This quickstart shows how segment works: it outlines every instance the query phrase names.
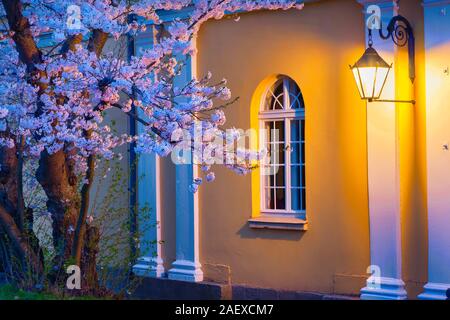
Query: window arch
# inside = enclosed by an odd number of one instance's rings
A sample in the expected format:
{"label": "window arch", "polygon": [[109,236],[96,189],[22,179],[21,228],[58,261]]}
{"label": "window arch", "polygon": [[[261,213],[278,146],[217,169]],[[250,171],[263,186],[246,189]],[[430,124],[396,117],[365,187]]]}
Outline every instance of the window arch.
{"label": "window arch", "polygon": [[301,90],[294,80],[285,76],[277,78],[266,90],[262,97],[258,115],[259,127],[266,130],[261,130],[260,139],[263,148],[268,151],[268,155],[263,162],[264,174],[261,175],[260,183],[261,205],[261,214],[287,214],[304,215],[306,211],[306,197],[305,136],[305,107]]}

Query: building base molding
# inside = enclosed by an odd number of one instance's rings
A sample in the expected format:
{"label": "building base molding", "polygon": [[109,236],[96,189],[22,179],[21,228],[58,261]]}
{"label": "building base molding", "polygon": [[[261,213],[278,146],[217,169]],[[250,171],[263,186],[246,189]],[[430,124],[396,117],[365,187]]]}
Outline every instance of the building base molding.
{"label": "building base molding", "polygon": [[199,282],[203,281],[203,273],[201,269],[201,265],[202,264],[186,260],[177,260],[172,264],[172,268],[168,272],[168,278],[174,280],[186,281],[195,282]]}
{"label": "building base molding", "polygon": [[365,288],[361,289],[361,300],[407,300],[407,293],[405,289],[405,284],[402,280],[398,279],[391,278],[387,278],[381,277],[379,283],[374,283],[372,279],[369,279]]}
{"label": "building base molding", "polygon": [[132,268],[134,274],[138,276],[147,277],[151,277],[160,278],[165,276],[165,271],[163,265],[163,261],[161,258],[149,257],[139,257],[136,264]]}
{"label": "building base molding", "polygon": [[450,290],[450,284],[434,283],[427,283],[424,287],[424,292],[417,297],[421,300],[447,300],[447,291]]}

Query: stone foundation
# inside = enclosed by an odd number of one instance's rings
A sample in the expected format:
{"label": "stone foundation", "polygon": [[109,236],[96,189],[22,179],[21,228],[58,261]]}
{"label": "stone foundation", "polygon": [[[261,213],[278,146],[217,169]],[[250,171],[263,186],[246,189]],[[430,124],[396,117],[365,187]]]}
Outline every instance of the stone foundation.
{"label": "stone foundation", "polygon": [[165,278],[142,278],[142,282],[132,296],[133,299],[157,300],[348,300],[357,299],[357,297],[342,296],[308,292],[275,290],[273,289],[257,288],[243,285],[234,285],[209,282],[197,282],[199,283],[172,280]]}

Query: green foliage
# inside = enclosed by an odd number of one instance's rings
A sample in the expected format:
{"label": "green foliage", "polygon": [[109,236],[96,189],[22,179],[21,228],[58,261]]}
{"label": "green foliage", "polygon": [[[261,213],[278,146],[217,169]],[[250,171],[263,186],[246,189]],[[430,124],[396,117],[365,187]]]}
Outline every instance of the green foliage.
{"label": "green foliage", "polygon": [[[141,249],[145,248],[145,255],[156,255],[155,242],[144,239],[143,235],[148,233],[150,229],[157,227],[150,223],[151,208],[147,204],[136,209],[139,222],[139,226],[132,238],[131,235],[130,210],[135,209],[129,207],[128,196],[124,204],[123,192],[128,189],[129,170],[134,168],[124,167],[120,160],[116,160],[103,162],[97,173],[100,181],[96,186],[93,203],[90,211],[95,216],[93,223],[100,229],[100,249],[98,259],[100,285],[112,289],[121,296],[128,296],[141,281],[137,278],[132,276],[131,269],[136,260],[142,253]],[[129,249],[133,246],[138,249],[134,253]],[[138,159],[132,167],[137,165]],[[144,179],[143,175],[137,179]]]}
{"label": "green foliage", "polygon": [[[132,276],[131,268],[142,253],[140,249],[145,248],[145,255],[155,255],[155,242],[142,239],[143,235],[156,226],[150,223],[151,208],[147,205],[136,208],[138,219],[140,224],[133,237],[131,237],[130,210],[134,209],[129,207],[128,188],[130,168],[127,162],[118,157],[112,160],[99,162],[96,171],[96,178],[91,190],[91,199],[87,222],[97,227],[100,233],[100,242],[98,247],[91,249],[98,250],[97,260],[99,284],[101,288],[108,288],[114,292],[116,297],[127,297],[141,281],[137,278]],[[65,261],[63,267],[55,271],[53,259],[55,255],[55,250],[64,250],[63,245],[54,247],[52,232],[52,217],[47,213],[46,206],[47,198],[39,183],[34,178],[34,172],[36,168],[27,163],[24,173],[24,193],[26,207],[32,209],[33,225],[31,229],[37,239],[44,268],[43,276],[38,280],[32,273],[19,277],[10,270],[27,269],[21,267],[22,262],[14,261],[13,255],[9,254],[11,247],[4,234],[0,234],[0,259],[7,261],[6,275],[10,284],[2,287],[0,293],[0,299],[69,299],[63,296],[71,293],[63,288],[55,288],[49,280],[51,275],[63,279],[67,278],[66,269],[73,261]],[[136,253],[130,250],[131,245],[137,248]],[[59,285],[65,285],[63,280]],[[138,180],[145,178],[141,176]]]}
{"label": "green foliage", "polygon": [[36,292],[23,290],[16,287],[10,284],[6,284],[4,285],[0,285],[0,300],[98,300],[98,298],[90,296],[81,296],[77,297],[71,296],[61,296],[54,293],[46,292]]}
{"label": "green foliage", "polygon": [[0,286],[0,300],[54,300],[58,298],[50,294],[46,293],[36,292],[32,292],[19,289],[12,285],[8,284]]}

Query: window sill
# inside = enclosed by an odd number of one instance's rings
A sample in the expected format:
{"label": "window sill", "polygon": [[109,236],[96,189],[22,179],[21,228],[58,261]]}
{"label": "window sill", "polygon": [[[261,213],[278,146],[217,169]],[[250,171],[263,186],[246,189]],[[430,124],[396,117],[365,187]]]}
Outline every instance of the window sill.
{"label": "window sill", "polygon": [[304,231],[308,230],[308,224],[307,220],[305,220],[293,217],[287,217],[265,216],[262,216],[255,218],[248,219],[250,228],[255,229],[264,229],[283,230],[300,231]]}

